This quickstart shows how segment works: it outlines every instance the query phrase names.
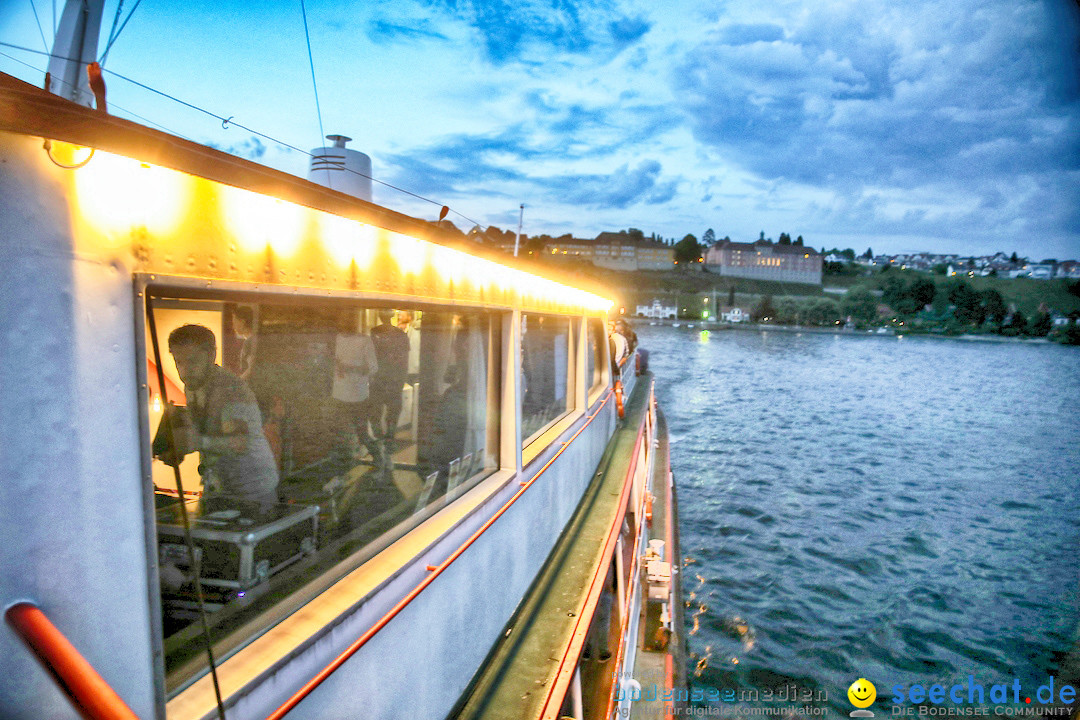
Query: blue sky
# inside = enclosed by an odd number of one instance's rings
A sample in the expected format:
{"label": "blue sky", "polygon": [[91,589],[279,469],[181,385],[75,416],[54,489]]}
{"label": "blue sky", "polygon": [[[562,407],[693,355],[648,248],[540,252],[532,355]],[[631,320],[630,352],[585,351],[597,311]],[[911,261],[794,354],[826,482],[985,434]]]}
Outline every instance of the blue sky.
{"label": "blue sky", "polygon": [[[344,133],[372,157],[375,177],[450,206],[454,223],[516,227],[519,203],[525,203],[525,233],[586,236],[630,226],[676,238],[710,228],[735,240],[802,234],[809,245],[877,251],[1017,252],[1034,258],[1080,258],[1080,13],[1076,0],[824,0],[623,2],[618,0],[392,0],[305,0],[325,133]],[[109,54],[105,67],[303,149],[321,145],[299,3],[144,0]],[[305,174],[307,157],[107,76],[112,112],[134,112],[177,133],[297,174]],[[0,41],[43,50],[34,6],[49,39],[53,5],[45,0],[6,0],[0,7]],[[40,75],[14,59],[44,69],[42,57],[0,46],[0,70],[39,84]],[[439,208],[376,185],[376,201],[410,214],[434,218]],[[117,6],[106,2],[102,47]]]}

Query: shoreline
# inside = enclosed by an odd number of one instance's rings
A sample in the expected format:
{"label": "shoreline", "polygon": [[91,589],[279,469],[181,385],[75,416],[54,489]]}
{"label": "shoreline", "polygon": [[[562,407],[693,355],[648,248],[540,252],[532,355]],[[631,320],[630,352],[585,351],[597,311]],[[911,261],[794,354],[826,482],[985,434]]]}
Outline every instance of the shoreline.
{"label": "shoreline", "polygon": [[1061,345],[1043,337],[1036,338],[1024,337],[1007,337],[998,335],[965,333],[960,335],[947,335],[943,333],[926,333],[922,332],[898,333],[891,329],[881,334],[875,330],[854,330],[839,328],[777,325],[753,323],[722,323],[702,321],[638,318],[627,318],[639,327],[645,322],[649,325],[718,331],[726,330],[772,332],[842,335],[856,337],[899,338],[913,337],[970,342],[1001,343],[1015,343]]}

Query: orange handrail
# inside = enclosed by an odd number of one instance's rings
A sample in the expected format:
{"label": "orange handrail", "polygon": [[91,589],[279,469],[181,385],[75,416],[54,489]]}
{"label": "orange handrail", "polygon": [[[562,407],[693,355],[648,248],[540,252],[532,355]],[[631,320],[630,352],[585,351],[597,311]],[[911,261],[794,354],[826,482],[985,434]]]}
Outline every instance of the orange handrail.
{"label": "orange handrail", "polygon": [[429,567],[429,574],[382,617],[329,664],[318,673],[276,710],[268,716],[267,720],[280,720],[340,667],[406,607],[425,589],[451,564],[459,557],[516,502],[598,415],[611,396],[610,390],[594,412],[569,440],[565,441],[552,458],[545,463],[531,479],[524,483],[506,503],[445,560],[437,566]]}
{"label": "orange handrail", "polygon": [[37,606],[27,602],[19,602],[6,611],[5,618],[51,674],[85,720],[139,720],[135,714],[88,662]]}

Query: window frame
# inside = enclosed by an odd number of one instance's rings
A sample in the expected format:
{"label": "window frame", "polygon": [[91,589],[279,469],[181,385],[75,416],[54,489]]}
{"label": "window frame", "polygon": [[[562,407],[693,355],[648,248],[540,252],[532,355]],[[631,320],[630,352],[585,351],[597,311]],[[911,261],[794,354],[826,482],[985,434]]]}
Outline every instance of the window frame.
{"label": "window frame", "polygon": [[[506,333],[506,319],[515,314],[509,307],[469,305],[359,291],[298,290],[293,287],[138,273],[134,275],[136,308],[134,334],[140,439],[139,455],[144,495],[144,519],[149,603],[156,670],[155,683],[168,703],[210,671],[202,653],[187,653],[178,665],[166,674],[166,641],[162,619],[162,600],[158,577],[158,538],[149,409],[151,399],[148,366],[150,342],[146,298],[150,295],[158,302],[196,301],[219,304],[273,304],[323,307],[353,305],[368,309],[387,308],[417,310],[424,312],[474,312],[487,317],[487,453],[494,456],[494,463],[460,482],[454,489],[398,522],[339,561],[330,563],[280,598],[211,639],[218,667],[342,581],[362,571],[366,563],[388,551],[401,559],[395,567],[404,567],[424,550],[410,538],[440,536],[507,482],[514,472],[515,458],[507,458],[501,434],[505,433],[504,411],[506,396],[502,390],[508,345],[515,340]],[[219,358],[223,350],[219,336]]]}
{"label": "window frame", "polygon": [[[580,326],[576,322],[577,318],[573,316],[533,312],[521,312],[521,319],[529,315],[560,318],[568,320],[566,358],[566,373],[567,385],[566,390],[567,406],[564,411],[527,436],[522,436],[520,446],[522,465],[526,465],[546,448],[584,412],[576,388],[581,387],[580,376],[583,372],[580,354],[577,350],[580,345]],[[516,413],[519,418],[519,432],[523,432],[524,424],[523,409],[524,394],[520,390],[521,386],[518,380],[518,395],[516,399]],[[522,339],[519,321],[515,330],[514,341],[519,349],[517,359],[519,376],[523,374],[520,351]]]}

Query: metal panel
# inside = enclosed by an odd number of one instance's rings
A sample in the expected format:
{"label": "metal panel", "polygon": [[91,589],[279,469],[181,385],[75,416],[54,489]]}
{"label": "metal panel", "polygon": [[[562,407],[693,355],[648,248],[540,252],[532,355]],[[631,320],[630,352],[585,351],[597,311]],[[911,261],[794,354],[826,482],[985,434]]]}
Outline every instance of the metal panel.
{"label": "metal panel", "polygon": [[[74,255],[69,210],[56,190],[71,178],[46,160],[39,141],[0,133],[0,194],[6,205],[0,216],[0,308],[0,504],[0,601],[5,607],[22,598],[36,603],[138,715],[148,717],[155,715],[151,616],[143,523],[143,489],[137,451],[139,440],[132,285],[123,262]],[[0,632],[0,716],[7,718],[68,717],[75,713],[54,682],[11,632]]]}

